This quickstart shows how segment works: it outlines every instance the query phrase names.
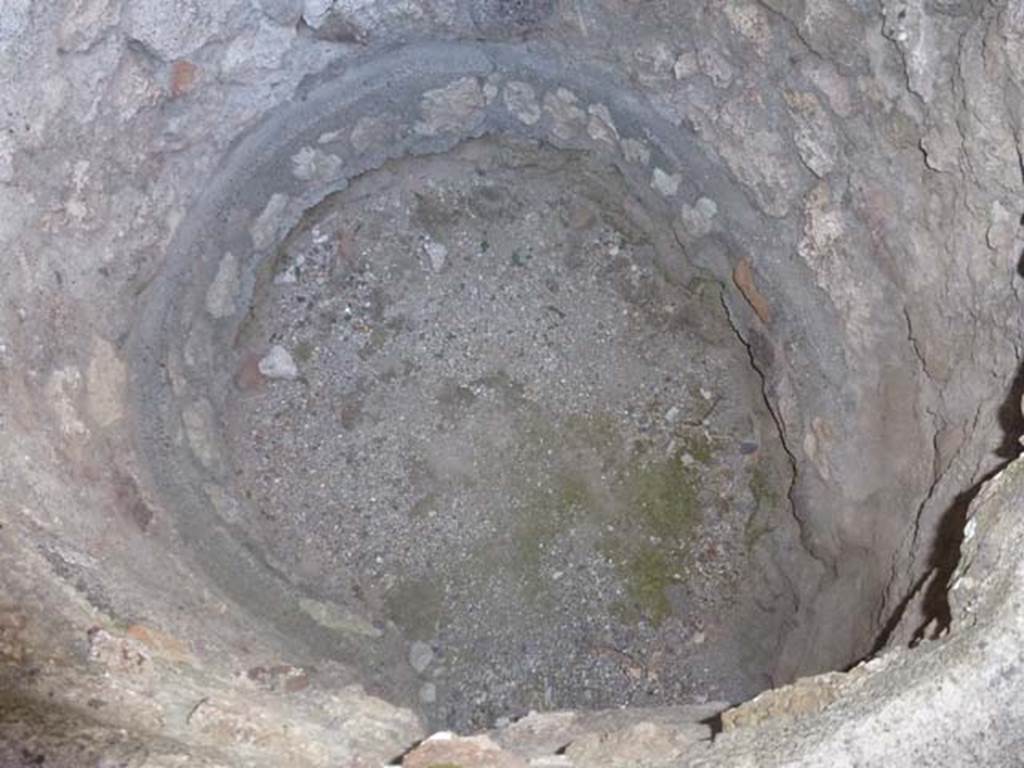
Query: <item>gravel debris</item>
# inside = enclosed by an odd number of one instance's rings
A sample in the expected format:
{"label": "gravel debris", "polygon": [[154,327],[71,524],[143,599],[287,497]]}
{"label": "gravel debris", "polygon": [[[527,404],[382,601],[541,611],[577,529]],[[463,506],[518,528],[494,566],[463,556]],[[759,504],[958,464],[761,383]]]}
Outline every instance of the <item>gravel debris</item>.
{"label": "gravel debris", "polygon": [[[762,685],[733,663],[738,589],[759,541],[770,535],[784,495],[785,454],[773,443],[748,456],[738,446],[750,433],[773,434],[757,380],[723,313],[717,283],[672,274],[663,266],[676,256],[659,251],[643,228],[623,213],[621,180],[588,160],[521,143],[481,139],[443,157],[410,159],[358,180],[287,239],[272,274],[293,274],[295,282],[267,284],[238,340],[240,360],[269,347],[258,368],[267,377],[295,378],[301,365],[304,387],[253,387],[227,404],[225,420],[239,486],[253,502],[252,530],[305,589],[374,624],[400,631],[410,671],[409,700],[432,704],[423,714],[431,727],[465,732],[534,710],[680,703],[697,694],[732,700]],[[700,630],[708,639],[701,647],[686,641]]]}

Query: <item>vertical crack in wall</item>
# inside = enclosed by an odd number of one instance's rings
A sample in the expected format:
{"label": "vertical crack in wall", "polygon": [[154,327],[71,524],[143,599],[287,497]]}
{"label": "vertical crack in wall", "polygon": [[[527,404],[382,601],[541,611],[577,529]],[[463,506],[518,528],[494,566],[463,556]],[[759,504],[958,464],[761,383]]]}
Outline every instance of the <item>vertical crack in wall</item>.
{"label": "vertical crack in wall", "polygon": [[801,545],[809,555],[831,573],[835,574],[835,565],[822,555],[816,551],[810,540],[810,536],[806,529],[806,525],[797,512],[797,504],[794,497],[799,473],[798,460],[788,441],[784,424],[769,394],[767,377],[756,357],[752,345],[742,333],[732,314],[727,298],[725,285],[720,283],[720,301],[723,307],[729,327],[745,349],[752,368],[759,379],[761,396],[775,426],[780,442],[787,457],[790,468],[790,480],[786,496],[790,514],[799,528]]}

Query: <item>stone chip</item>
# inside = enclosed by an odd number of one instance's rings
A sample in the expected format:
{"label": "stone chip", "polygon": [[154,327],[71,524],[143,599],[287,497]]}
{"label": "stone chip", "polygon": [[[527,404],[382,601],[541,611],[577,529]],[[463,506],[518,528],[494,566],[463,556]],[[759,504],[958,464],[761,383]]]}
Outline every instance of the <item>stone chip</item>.
{"label": "stone chip", "polygon": [[290,353],[283,347],[275,344],[260,361],[258,368],[260,373],[264,376],[271,379],[293,380],[298,378],[299,371]]}

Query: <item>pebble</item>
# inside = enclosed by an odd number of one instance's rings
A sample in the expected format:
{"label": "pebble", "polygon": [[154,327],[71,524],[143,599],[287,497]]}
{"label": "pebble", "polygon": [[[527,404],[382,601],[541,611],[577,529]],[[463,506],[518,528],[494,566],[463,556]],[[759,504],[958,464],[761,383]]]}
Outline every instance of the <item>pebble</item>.
{"label": "pebble", "polygon": [[412,667],[418,674],[422,674],[430,665],[434,658],[434,652],[430,645],[421,641],[416,641],[411,644],[409,654],[409,662]]}
{"label": "pebble", "polygon": [[271,379],[295,380],[298,376],[298,369],[289,352],[279,345],[274,345],[260,361],[258,365],[259,372],[264,376]]}
{"label": "pebble", "polygon": [[651,186],[663,195],[667,197],[673,196],[678,192],[682,179],[681,175],[677,174],[670,174],[659,168],[655,168],[653,172]]}
{"label": "pebble", "polygon": [[420,688],[419,695],[420,702],[424,704],[432,704],[436,702],[437,698],[437,691],[435,683],[426,683]]}
{"label": "pebble", "polygon": [[713,230],[714,220],[718,213],[717,203],[708,198],[702,197],[692,206],[684,204],[681,209],[681,219],[684,227],[690,235],[697,238],[706,236]]}
{"label": "pebble", "polygon": [[430,260],[431,269],[436,273],[440,272],[443,268],[446,262],[448,254],[448,250],[443,244],[432,241],[425,242],[424,248]]}

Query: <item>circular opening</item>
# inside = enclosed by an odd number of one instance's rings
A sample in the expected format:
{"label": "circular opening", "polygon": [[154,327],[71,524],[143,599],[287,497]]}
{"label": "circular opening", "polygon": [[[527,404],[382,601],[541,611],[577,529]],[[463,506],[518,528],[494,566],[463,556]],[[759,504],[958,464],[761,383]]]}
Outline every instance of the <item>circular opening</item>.
{"label": "circular opening", "polygon": [[821,569],[792,512],[793,464],[737,314],[768,320],[748,260],[730,246],[734,232],[757,226],[763,240],[773,231],[697,147],[656,133],[660,120],[619,88],[589,76],[551,81],[545,60],[508,47],[474,48],[468,71],[453,72],[444,52],[418,56],[413,76],[398,57],[328,84],[240,145],[180,234],[139,333],[138,407],[148,466],[202,567],[236,600],[319,657],[335,660],[372,692],[418,710],[430,726],[468,732],[540,710],[740,701],[773,683],[801,600],[794,582]]}

